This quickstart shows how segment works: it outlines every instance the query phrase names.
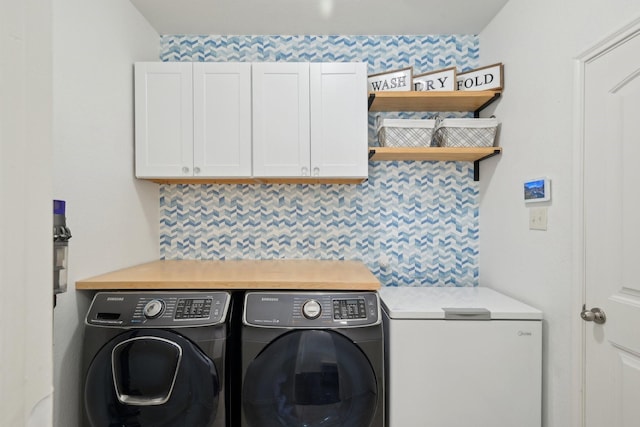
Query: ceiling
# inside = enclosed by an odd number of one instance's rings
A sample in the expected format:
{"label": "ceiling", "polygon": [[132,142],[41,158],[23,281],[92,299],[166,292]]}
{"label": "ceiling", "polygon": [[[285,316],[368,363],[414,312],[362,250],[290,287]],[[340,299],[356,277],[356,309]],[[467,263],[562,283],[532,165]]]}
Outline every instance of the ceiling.
{"label": "ceiling", "polygon": [[478,34],[500,10],[508,0],[130,0],[160,34],[241,35],[397,35],[452,34]]}

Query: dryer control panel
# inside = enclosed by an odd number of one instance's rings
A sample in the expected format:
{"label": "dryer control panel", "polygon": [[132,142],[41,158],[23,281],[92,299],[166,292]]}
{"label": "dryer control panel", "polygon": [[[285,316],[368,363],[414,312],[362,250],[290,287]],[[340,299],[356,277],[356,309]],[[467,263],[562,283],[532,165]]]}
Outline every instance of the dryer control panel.
{"label": "dryer control panel", "polygon": [[245,296],[245,306],[243,320],[245,325],[265,327],[290,328],[325,328],[358,327],[369,326],[379,324],[381,320],[378,294],[374,292],[292,292],[248,292]]}
{"label": "dryer control panel", "polygon": [[226,320],[228,308],[230,303],[230,294],[226,292],[101,292],[96,294],[94,298],[86,318],[86,324],[96,326],[125,328],[129,327],[145,328],[209,326],[222,323]]}

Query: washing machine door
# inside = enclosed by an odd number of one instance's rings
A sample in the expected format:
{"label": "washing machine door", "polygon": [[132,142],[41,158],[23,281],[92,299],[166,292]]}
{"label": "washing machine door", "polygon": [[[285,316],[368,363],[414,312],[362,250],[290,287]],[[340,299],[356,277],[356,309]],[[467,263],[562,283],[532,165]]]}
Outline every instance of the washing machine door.
{"label": "washing machine door", "polygon": [[294,426],[317,427],[370,427],[375,412],[378,392],[374,370],[364,353],[353,342],[337,332],[329,330],[297,330],[281,336],[270,344],[247,366],[242,389],[242,402],[245,421],[249,427],[285,427]]}
{"label": "washing machine door", "polygon": [[92,427],[124,426],[129,427],[175,427],[179,426],[210,427],[215,422],[218,405],[220,382],[214,362],[188,339],[174,332],[150,329],[130,331],[117,336],[101,348],[90,364],[85,381],[84,397],[86,414]]}

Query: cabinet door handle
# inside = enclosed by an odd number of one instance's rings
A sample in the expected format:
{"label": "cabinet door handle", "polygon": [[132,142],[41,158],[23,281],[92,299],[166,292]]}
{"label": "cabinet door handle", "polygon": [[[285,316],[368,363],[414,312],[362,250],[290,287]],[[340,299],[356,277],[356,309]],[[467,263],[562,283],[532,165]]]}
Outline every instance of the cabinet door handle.
{"label": "cabinet door handle", "polygon": [[316,177],[320,176],[319,175],[319,167],[315,167],[313,170],[313,175]]}
{"label": "cabinet door handle", "polygon": [[190,167],[184,166],[182,169],[183,174],[188,174],[190,169],[188,168]]}
{"label": "cabinet door handle", "polygon": [[200,174],[200,170],[201,171],[199,167],[194,167],[194,175],[196,175]]}
{"label": "cabinet door handle", "polygon": [[308,168],[306,167],[302,167],[302,176],[308,176]]}

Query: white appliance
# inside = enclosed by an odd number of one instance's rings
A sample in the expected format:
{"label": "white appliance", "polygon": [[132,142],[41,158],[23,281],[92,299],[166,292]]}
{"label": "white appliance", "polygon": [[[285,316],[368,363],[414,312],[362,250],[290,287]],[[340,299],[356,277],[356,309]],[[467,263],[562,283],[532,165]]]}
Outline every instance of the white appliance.
{"label": "white appliance", "polygon": [[449,288],[445,287],[384,287],[379,292],[382,302],[385,334],[387,397],[387,427],[469,427],[541,427],[541,384],[542,312],[486,287]]}

